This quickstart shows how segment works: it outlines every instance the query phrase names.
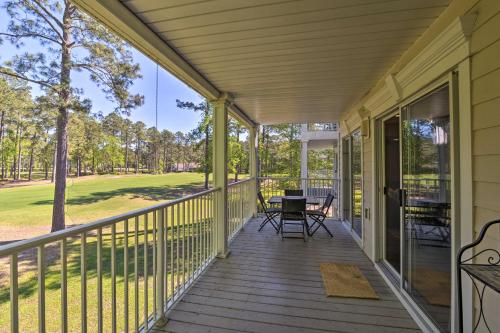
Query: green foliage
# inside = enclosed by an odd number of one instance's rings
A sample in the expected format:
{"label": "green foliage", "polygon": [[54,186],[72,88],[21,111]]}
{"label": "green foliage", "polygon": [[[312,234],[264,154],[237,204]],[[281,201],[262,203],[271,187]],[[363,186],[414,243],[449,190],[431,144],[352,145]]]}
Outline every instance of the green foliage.
{"label": "green foliage", "polygon": [[259,157],[262,176],[267,176],[279,174],[284,174],[290,177],[300,177],[300,151],[301,145],[298,136],[300,132],[300,124],[282,124],[280,125],[268,125],[262,126],[259,147]]}

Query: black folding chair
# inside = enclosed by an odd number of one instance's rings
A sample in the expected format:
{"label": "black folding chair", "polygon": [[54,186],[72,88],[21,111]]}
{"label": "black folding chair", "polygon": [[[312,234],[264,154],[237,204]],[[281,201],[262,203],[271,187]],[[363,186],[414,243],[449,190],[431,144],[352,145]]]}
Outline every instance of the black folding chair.
{"label": "black folding chair", "polygon": [[279,228],[278,223],[275,219],[277,216],[281,214],[281,208],[268,208],[261,192],[258,192],[258,198],[265,214],[265,218],[261,224],[258,230],[259,231],[261,231],[267,223],[271,223],[271,224],[276,231],[277,232],[279,232]]}
{"label": "black folding chair", "polygon": [[[332,238],[334,236],[329,229],[328,229],[324,223],[331,205],[333,201],[334,197],[330,192],[326,198],[324,203],[321,209],[317,210],[309,210],[305,213],[314,221],[309,227],[310,233],[308,235],[313,236],[316,231],[321,227],[325,229]],[[313,227],[318,224],[315,228]]]}
{"label": "black folding chair", "polygon": [[285,189],[285,196],[303,196],[303,190],[301,189],[295,190],[297,189]]}
{"label": "black folding chair", "polygon": [[[304,198],[290,199],[292,198],[282,198],[282,205],[280,223],[279,227],[282,239],[285,238],[303,238],[305,242],[309,233],[309,228],[307,223],[306,208],[306,199]],[[285,224],[302,225],[302,231],[284,231]],[[304,237],[286,237],[283,235],[288,233],[295,234],[301,233]]]}

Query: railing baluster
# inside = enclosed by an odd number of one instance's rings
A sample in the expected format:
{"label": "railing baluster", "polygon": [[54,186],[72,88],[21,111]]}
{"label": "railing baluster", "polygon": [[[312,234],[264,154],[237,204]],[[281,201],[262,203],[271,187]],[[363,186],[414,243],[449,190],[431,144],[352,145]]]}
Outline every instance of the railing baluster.
{"label": "railing baluster", "polygon": [[139,217],[137,216],[134,220],[134,316],[135,332],[138,332],[139,328],[139,273],[138,268],[139,270],[138,259],[138,245],[139,237],[138,239],[139,225]]}
{"label": "railing baluster", "polygon": [[185,290],[186,278],[186,226],[186,202],[182,202],[182,234],[183,232],[182,241],[182,270],[183,272],[182,276],[183,286],[183,290]]}
{"label": "railing baluster", "polygon": [[143,260],[144,266],[143,270],[144,270],[143,274],[144,284],[143,289],[144,287],[144,317],[143,319],[146,332],[148,328],[148,214],[144,214],[144,249]]}
{"label": "railing baluster", "polygon": [[39,332],[43,333],[46,329],[45,316],[45,262],[44,245],[42,245],[37,248],[37,263],[38,285],[38,324]]}
{"label": "railing baluster", "polygon": [[194,213],[195,215],[194,209],[195,211],[194,199],[190,201],[191,223],[191,234],[190,232],[191,238],[191,281],[194,281],[195,263],[195,230],[195,217]]}
{"label": "railing baluster", "polygon": [[208,227],[207,220],[207,199],[205,196],[203,199],[203,216],[204,214],[203,223],[203,237],[205,240],[204,252],[205,251],[203,258],[204,267],[206,267],[207,263],[208,253],[208,246],[207,227]]}
{"label": "railing baluster", "polygon": [[61,332],[68,332],[68,308],[67,285],[68,287],[67,278],[67,239],[63,238],[61,241],[61,250],[60,248],[61,256]]}
{"label": "railing baluster", "polygon": [[170,272],[171,292],[171,296],[172,302],[174,299],[175,292],[174,279],[174,256],[175,258],[174,251],[174,244],[175,240],[174,229],[174,206],[172,206],[171,208],[170,206],[171,228],[170,226],[171,234],[171,253]]}
{"label": "railing baluster", "polygon": [[98,314],[97,318],[98,322],[98,332],[103,332],[103,289],[102,285],[103,279],[102,281],[103,270],[102,265],[103,267],[102,258],[102,228],[98,228],[97,239],[97,291],[98,301],[97,299]]}
{"label": "railing baluster", "polygon": [[[161,210],[163,222],[164,222],[163,227],[163,233],[165,236],[163,239],[163,244],[162,248],[163,250],[163,254],[165,257],[163,261],[163,278],[162,283],[165,283],[164,294],[157,297],[163,297],[164,302],[168,307],[168,288],[169,290],[168,279],[169,272],[168,269],[169,258],[168,251],[169,248],[168,243],[168,236],[169,232],[168,223],[168,207]],[[172,253],[169,254],[172,256]]]}
{"label": "railing baluster", "polygon": [[19,333],[19,319],[18,296],[18,257],[17,253],[10,255],[10,308],[11,330],[12,333]]}
{"label": "railing baluster", "polygon": [[176,290],[176,295],[177,297],[180,290],[180,257],[179,259],[180,253],[180,228],[179,230],[180,224],[180,205],[177,205],[176,224],[176,245],[177,249],[176,256],[176,277],[177,281]]}
{"label": "railing baluster", "polygon": [[81,327],[82,333],[87,332],[87,279],[86,256],[86,237],[87,239],[86,233],[81,233],[81,261],[80,265],[81,275]]}
{"label": "railing baluster", "polygon": [[116,253],[116,226],[114,223],[111,227],[111,316],[112,332],[115,333],[117,332],[117,327],[116,320],[117,316],[116,289],[116,260],[117,262]]}
{"label": "railing baluster", "polygon": [[201,222],[200,224],[201,203],[200,198],[196,198],[196,211],[197,231],[198,229],[197,236],[197,252],[196,250],[197,258],[197,267],[201,267]]}
{"label": "railing baluster", "polygon": [[[152,258],[153,262],[153,280],[156,284],[157,278],[157,238],[156,240],[157,234],[156,230],[157,226],[157,210],[156,210],[152,212],[153,220],[152,230],[153,248]],[[160,318],[157,316],[158,312],[157,305],[157,294],[156,292],[158,288],[153,288],[153,312],[155,316],[156,319]]]}
{"label": "railing baluster", "polygon": [[128,293],[129,285],[129,277],[128,266],[129,262],[128,243],[128,219],[125,219],[124,222],[124,332],[129,332],[129,297]]}
{"label": "railing baluster", "polygon": [[158,303],[156,307],[157,311],[156,317],[161,320],[164,316],[164,310],[165,306],[163,294],[164,294],[163,287],[164,283],[163,281],[165,277],[164,274],[163,260],[164,252],[164,240],[165,228],[164,209],[157,210],[158,215],[157,222],[158,228],[156,236],[158,237],[156,242],[157,248],[156,252],[157,256],[157,260],[155,264],[157,267],[156,271],[157,275],[155,282],[157,291],[156,293],[157,297],[156,299]]}

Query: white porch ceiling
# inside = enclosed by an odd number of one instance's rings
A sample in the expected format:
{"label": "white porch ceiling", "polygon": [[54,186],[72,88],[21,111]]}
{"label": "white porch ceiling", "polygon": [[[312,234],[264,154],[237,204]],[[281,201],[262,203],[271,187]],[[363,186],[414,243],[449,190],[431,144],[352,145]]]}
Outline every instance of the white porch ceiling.
{"label": "white porch ceiling", "polygon": [[237,104],[253,121],[263,124],[302,122],[336,121],[340,114],[367,92],[402,54],[446,8],[451,0],[204,0],[176,0],[162,1],[140,0],[121,0],[124,5],[220,91],[233,93]]}

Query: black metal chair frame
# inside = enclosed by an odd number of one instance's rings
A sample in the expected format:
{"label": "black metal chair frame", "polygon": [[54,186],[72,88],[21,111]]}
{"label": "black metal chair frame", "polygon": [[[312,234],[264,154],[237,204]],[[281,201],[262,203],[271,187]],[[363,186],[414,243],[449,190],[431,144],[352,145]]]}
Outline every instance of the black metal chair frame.
{"label": "black metal chair frame", "polygon": [[286,189],[284,190],[285,196],[302,196],[304,195],[304,191],[301,189]]}
{"label": "black metal chair frame", "polygon": [[[306,209],[306,198],[282,198],[282,204],[280,222],[279,228],[282,239],[287,238],[302,238],[306,241],[309,234],[309,227],[307,222]],[[302,225],[302,231],[284,231],[284,226],[287,224]],[[288,237],[283,235],[286,234],[302,234],[304,237]],[[294,222],[285,222],[287,221],[296,221]]]}
{"label": "black metal chair frame", "polygon": [[265,215],[265,217],[258,230],[259,231],[261,231],[267,223],[270,223],[278,234],[279,231],[279,223],[274,219],[281,214],[281,209],[277,208],[268,208],[263,197],[261,192],[258,192],[258,198],[259,200]]}
{"label": "black metal chair frame", "polygon": [[[332,232],[327,228],[327,226],[323,223],[326,218],[334,199],[334,196],[329,192],[322,207],[319,211],[308,211],[307,216],[311,218],[314,222],[308,227],[310,231],[309,236],[313,236],[320,227],[323,227],[332,238],[333,236]],[[317,223],[318,225],[313,230],[313,228]]]}

